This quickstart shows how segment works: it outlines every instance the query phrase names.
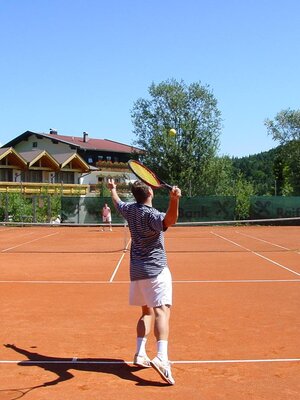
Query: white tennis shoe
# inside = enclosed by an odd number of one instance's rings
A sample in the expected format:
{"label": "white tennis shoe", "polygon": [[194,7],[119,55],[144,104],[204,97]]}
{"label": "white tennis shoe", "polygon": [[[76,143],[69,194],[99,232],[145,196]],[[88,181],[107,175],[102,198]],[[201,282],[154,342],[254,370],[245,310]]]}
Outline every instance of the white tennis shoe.
{"label": "white tennis shoe", "polygon": [[142,368],[147,368],[151,367],[150,359],[149,359],[147,355],[141,355],[135,354],[133,364],[137,366],[144,367]]}
{"label": "white tennis shoe", "polygon": [[173,377],[172,376],[170,362],[168,361],[164,361],[160,360],[157,356],[155,358],[151,360],[151,365],[160,375],[165,381],[171,385],[175,385],[175,381]]}

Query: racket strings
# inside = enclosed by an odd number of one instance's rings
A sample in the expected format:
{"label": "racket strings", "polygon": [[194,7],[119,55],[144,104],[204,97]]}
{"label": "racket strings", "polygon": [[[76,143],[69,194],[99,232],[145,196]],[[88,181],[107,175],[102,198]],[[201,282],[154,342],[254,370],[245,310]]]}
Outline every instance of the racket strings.
{"label": "racket strings", "polygon": [[161,185],[159,181],[153,174],[153,173],[144,166],[134,162],[131,162],[130,166],[133,172],[143,181],[149,185],[153,187],[160,187]]}

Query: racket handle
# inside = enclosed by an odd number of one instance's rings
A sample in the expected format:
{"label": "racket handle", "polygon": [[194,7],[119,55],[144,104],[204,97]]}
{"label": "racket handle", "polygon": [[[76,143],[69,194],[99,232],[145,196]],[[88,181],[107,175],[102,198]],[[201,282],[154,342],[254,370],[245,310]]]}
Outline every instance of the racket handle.
{"label": "racket handle", "polygon": [[164,187],[170,191],[172,190],[173,186],[170,185],[164,182],[162,184],[163,188]]}

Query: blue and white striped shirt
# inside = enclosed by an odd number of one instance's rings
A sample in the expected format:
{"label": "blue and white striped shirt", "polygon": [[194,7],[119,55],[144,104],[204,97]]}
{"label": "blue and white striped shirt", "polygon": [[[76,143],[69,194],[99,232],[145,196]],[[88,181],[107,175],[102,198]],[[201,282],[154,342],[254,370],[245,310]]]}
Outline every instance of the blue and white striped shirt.
{"label": "blue and white striped shirt", "polygon": [[132,240],[130,254],[130,281],[152,278],[158,276],[163,269],[168,266],[164,242],[163,227],[163,221],[165,217],[165,213],[161,212],[154,208],[138,203],[126,203],[121,200],[118,204],[118,210],[127,221],[130,231]]}

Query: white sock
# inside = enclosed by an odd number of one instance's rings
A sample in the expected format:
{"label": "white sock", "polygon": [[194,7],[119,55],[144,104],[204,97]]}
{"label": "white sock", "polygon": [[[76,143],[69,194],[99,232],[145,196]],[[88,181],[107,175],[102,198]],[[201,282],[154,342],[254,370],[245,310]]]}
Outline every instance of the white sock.
{"label": "white sock", "polygon": [[143,337],[137,337],[136,344],[136,354],[141,355],[146,355],[146,346],[147,338]]}
{"label": "white sock", "polygon": [[157,356],[163,361],[167,361],[168,359],[168,341],[166,340],[161,340],[157,341]]}

